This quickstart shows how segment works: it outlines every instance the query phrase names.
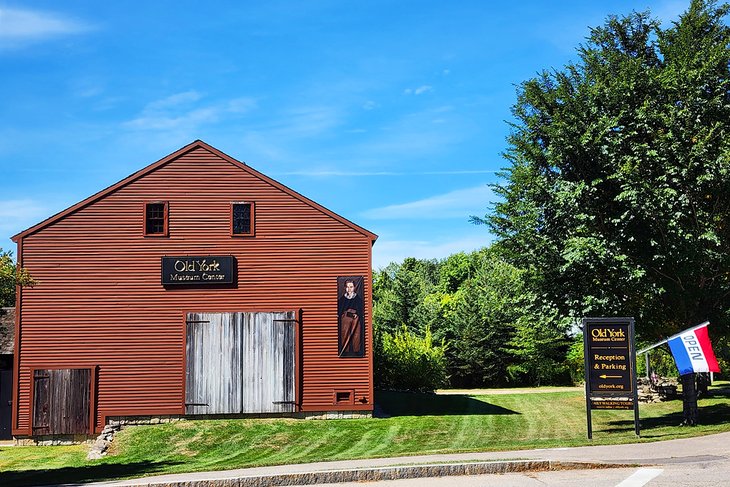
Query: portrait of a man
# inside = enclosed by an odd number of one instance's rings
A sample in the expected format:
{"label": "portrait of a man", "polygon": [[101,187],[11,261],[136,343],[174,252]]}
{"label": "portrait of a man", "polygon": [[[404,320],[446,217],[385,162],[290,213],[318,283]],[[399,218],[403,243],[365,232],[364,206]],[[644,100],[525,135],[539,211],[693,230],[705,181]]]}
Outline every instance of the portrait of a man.
{"label": "portrait of a man", "polygon": [[338,303],[338,341],[339,345],[338,356],[343,357],[360,357],[364,355],[364,310],[363,287],[363,276],[355,277],[338,277],[338,288],[339,292]]}

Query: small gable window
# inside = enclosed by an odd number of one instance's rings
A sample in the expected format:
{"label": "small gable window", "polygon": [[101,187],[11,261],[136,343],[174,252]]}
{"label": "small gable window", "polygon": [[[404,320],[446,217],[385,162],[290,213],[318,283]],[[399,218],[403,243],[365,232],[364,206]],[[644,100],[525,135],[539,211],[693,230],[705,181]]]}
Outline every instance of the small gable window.
{"label": "small gable window", "polygon": [[145,236],[167,236],[168,232],[168,220],[167,216],[168,212],[168,207],[167,202],[151,202],[145,204]]}
{"label": "small gable window", "polygon": [[250,236],[254,235],[254,202],[236,202],[232,204],[232,236]]}

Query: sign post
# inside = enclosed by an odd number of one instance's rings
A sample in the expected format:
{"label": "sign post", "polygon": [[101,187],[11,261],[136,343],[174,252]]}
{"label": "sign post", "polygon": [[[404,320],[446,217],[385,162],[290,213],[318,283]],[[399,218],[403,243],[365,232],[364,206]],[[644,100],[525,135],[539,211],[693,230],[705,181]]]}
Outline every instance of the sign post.
{"label": "sign post", "polygon": [[638,392],[636,386],[636,379],[634,331],[634,318],[586,318],[582,320],[584,339],[585,379],[588,439],[592,439],[592,425],[591,410],[596,409],[634,409],[635,435],[640,436],[638,400]]}

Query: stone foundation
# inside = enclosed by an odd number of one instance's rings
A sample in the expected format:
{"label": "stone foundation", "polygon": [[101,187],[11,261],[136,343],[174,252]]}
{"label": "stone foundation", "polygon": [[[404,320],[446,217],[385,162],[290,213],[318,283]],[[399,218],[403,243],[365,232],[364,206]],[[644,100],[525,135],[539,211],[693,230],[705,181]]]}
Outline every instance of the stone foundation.
{"label": "stone foundation", "polygon": [[274,419],[285,418],[315,420],[358,419],[372,418],[372,411],[320,411],[318,412],[263,413],[259,414],[228,414],[206,415],[171,415],[149,416],[111,416],[107,417],[108,424],[122,426],[160,424],[182,421],[195,420],[214,420],[237,419]]}
{"label": "stone foundation", "polygon": [[14,442],[16,446],[49,446],[68,445],[81,444],[85,443],[89,444],[93,442],[96,436],[86,435],[49,435],[47,436],[25,437],[14,437]]}

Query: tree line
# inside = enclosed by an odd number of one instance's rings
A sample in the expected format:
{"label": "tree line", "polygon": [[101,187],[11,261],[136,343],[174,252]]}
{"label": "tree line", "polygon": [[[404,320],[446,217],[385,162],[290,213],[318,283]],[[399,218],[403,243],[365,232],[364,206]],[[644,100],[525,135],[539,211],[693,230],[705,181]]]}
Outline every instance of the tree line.
{"label": "tree line", "polygon": [[[571,380],[565,359],[571,340],[571,319],[560,316],[530,288],[528,271],[512,265],[492,247],[470,253],[458,253],[441,260],[407,258],[401,263],[393,263],[373,274],[373,316],[376,356],[376,384],[386,387],[426,389],[445,386],[465,388],[567,383]],[[401,372],[401,382],[390,380],[389,359],[402,368],[415,369],[412,374]],[[418,354],[411,361],[403,360],[399,362],[389,355],[411,353],[416,349]],[[410,349],[394,350],[393,341],[399,337],[402,343],[410,340]],[[418,362],[428,369],[428,373],[417,368]],[[428,343],[419,343],[416,337],[425,337]],[[434,362],[434,358],[441,360],[441,369]],[[410,381],[417,381],[414,388]]]}
{"label": "tree line", "polygon": [[373,286],[375,333],[390,337],[394,332],[433,333],[433,347],[442,344],[450,386],[462,387],[561,382],[579,355],[579,342],[571,343],[571,326],[586,316],[634,316],[638,343],[654,342],[709,319],[716,352],[726,357],[730,318],[730,27],[725,23],[730,6],[709,0],[693,0],[678,20],[666,26],[646,12],[608,17],[603,25],[591,29],[588,38],[577,50],[577,60],[559,69],[544,70],[518,86],[500,183],[492,186],[499,199],[484,217],[471,217],[473,223],[486,225],[496,238],[491,248],[476,252],[457,254],[442,261],[407,259],[375,273]]}

